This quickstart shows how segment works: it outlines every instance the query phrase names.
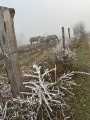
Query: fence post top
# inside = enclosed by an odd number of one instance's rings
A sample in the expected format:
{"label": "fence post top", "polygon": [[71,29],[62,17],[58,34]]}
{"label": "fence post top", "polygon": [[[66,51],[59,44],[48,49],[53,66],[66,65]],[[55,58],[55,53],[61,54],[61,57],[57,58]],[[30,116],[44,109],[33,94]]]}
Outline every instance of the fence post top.
{"label": "fence post top", "polygon": [[1,9],[4,10],[9,10],[12,17],[14,17],[15,13],[15,9],[14,8],[10,8],[2,6],[0,6]]}

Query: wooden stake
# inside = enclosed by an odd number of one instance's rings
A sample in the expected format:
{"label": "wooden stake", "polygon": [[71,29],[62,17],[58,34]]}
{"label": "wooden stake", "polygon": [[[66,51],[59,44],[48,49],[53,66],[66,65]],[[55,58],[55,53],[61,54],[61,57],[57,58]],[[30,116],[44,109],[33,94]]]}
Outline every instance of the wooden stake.
{"label": "wooden stake", "polygon": [[3,52],[5,62],[5,66],[7,71],[11,86],[11,89],[14,96],[15,97],[19,96],[20,91],[22,88],[22,81],[20,67],[18,54],[17,49],[16,36],[15,38],[14,26],[13,17],[14,19],[15,10],[13,9],[8,8],[4,7],[0,7],[0,40],[1,48]]}
{"label": "wooden stake", "polygon": [[70,40],[70,28],[68,28],[68,34]]}
{"label": "wooden stake", "polygon": [[75,28],[74,30],[74,36],[75,34]]}
{"label": "wooden stake", "polygon": [[62,27],[62,45],[65,50],[65,38],[64,27]]}

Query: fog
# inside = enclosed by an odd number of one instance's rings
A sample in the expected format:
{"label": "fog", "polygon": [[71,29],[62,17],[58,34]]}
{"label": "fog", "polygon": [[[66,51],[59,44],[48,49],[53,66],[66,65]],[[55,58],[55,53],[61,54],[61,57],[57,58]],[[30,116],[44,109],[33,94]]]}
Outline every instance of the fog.
{"label": "fog", "polygon": [[16,36],[17,36],[17,41],[18,45],[23,44],[29,44],[29,38],[33,36],[38,36],[38,35],[42,36],[46,36],[50,34],[56,34],[59,38],[61,35],[61,27],[63,26],[65,27],[65,31],[67,34],[67,30],[69,26],[71,29],[73,25],[80,21],[84,22],[85,25],[87,30],[89,31],[90,29],[90,12],[89,14],[90,8],[90,0],[0,0],[0,6],[10,7],[11,8],[15,8],[15,16],[14,20]]}

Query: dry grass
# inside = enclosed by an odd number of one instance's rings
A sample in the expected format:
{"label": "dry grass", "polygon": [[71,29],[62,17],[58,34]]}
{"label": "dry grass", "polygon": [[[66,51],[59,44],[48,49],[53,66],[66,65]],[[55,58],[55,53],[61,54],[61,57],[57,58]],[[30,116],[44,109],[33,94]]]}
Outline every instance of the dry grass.
{"label": "dry grass", "polygon": [[[19,47],[18,46],[19,59],[21,67],[24,66],[31,66],[35,63],[39,64],[41,61],[45,60],[46,57],[47,59],[48,55],[52,53],[53,49],[56,45],[55,43],[50,43],[52,44],[39,44],[27,45]],[[4,66],[4,60],[0,60],[0,75],[6,74]]]}

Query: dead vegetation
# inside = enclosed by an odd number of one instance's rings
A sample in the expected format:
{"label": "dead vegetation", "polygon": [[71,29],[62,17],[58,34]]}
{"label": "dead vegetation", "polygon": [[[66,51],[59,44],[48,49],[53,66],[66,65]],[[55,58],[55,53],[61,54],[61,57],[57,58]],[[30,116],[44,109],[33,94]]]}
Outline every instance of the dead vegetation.
{"label": "dead vegetation", "polygon": [[[48,57],[48,55],[52,53],[54,48],[55,48],[56,44],[57,43],[52,43],[48,44],[37,44],[29,45],[18,47],[19,59],[21,66],[21,67],[30,65],[31,66],[35,63],[37,63],[38,64],[46,58]],[[5,74],[6,74],[4,64],[4,57],[2,53],[0,51],[0,75]]]}
{"label": "dead vegetation", "polygon": [[[72,92],[72,90],[71,85],[70,85],[73,81],[70,76],[70,80],[72,80],[72,82],[68,81],[69,82],[71,83],[67,84],[66,83],[66,76],[68,80],[68,78],[67,74],[69,74],[73,73],[78,74],[74,72],[74,71],[70,73],[69,72],[67,73],[68,70],[73,70],[70,68],[74,65],[72,63],[74,62],[75,64],[75,61],[73,61],[75,57],[75,54],[69,49],[64,50],[62,49],[56,49],[56,52],[55,49],[56,44],[53,43],[51,44],[46,45],[48,44],[41,45],[43,44],[37,44],[33,45],[25,46],[18,48],[19,54],[19,59],[21,64],[22,74],[26,75],[28,77],[30,74],[30,77],[33,77],[32,81],[28,79],[23,83],[26,84],[28,83],[26,82],[30,82],[28,86],[26,85],[28,87],[33,89],[34,87],[35,86],[30,86],[30,84],[37,84],[37,88],[39,85],[40,88],[41,89],[41,93],[36,87],[35,90],[35,97],[36,95],[35,101],[31,101],[32,96],[29,95],[30,94],[32,94],[33,95],[31,91],[25,92],[25,91],[20,94],[25,94],[24,99],[22,98],[12,99],[11,95],[10,98],[6,97],[8,99],[3,100],[7,103],[4,105],[3,103],[2,115],[8,116],[8,118],[12,120],[16,119],[20,119],[19,115],[21,118],[25,120],[28,119],[36,120],[36,116],[37,118],[37,120],[41,120],[43,115],[43,119],[47,120],[50,119],[52,120],[52,118],[56,120],[56,119],[59,120],[58,118],[63,119],[69,119],[70,117],[66,109],[66,107],[68,111],[70,110],[69,101],[68,104],[64,101],[64,103],[60,104],[59,109],[56,108],[59,106],[53,106],[53,114],[55,114],[55,116],[52,115],[52,112],[50,112],[52,105],[51,103],[48,103],[48,98],[47,94],[48,95],[44,88],[41,88],[46,84],[47,86],[47,82],[49,85],[50,83],[53,84],[55,83],[56,84],[59,79],[60,78],[61,82],[62,83],[58,84],[57,83],[58,87],[54,86],[56,87],[52,88],[52,92],[55,88],[55,91],[57,91],[56,95],[59,91],[60,87],[62,88],[61,92],[64,92],[66,99],[66,102],[69,100],[69,96],[71,99],[72,97],[62,90],[65,90],[74,95]],[[38,69],[42,67],[39,66],[42,66],[43,68],[39,73],[41,72],[41,79],[43,75],[45,75],[45,78],[41,80],[40,78],[40,87],[38,82],[36,82],[35,77],[37,78],[36,73],[35,74],[35,76],[31,75],[31,73],[35,72],[31,67],[34,63],[36,63],[39,65]],[[45,69],[45,68],[49,68],[52,70],[52,69],[55,65],[56,63],[57,71],[57,78],[56,78],[55,72],[51,71],[51,73],[49,75],[48,72],[49,69]],[[49,76],[50,80],[52,80],[49,84],[48,80],[45,84],[45,80],[47,80],[47,78],[46,76]],[[78,42],[77,45],[78,48],[82,47],[81,46],[80,42]],[[61,98],[63,96],[59,96],[61,101],[65,100],[65,99]],[[39,101],[43,101],[44,104],[39,104],[38,100]],[[45,94],[44,99],[40,94]],[[64,75],[65,76],[64,80],[61,79]],[[8,88],[7,84],[6,83],[6,87],[4,90]],[[60,114],[60,115],[57,114],[59,110]],[[70,63],[68,67],[67,68],[68,63]],[[7,108],[7,104],[9,108],[8,110]],[[38,114],[36,111],[38,108]],[[57,80],[55,82],[55,77]],[[76,86],[76,85],[74,82],[73,84]],[[39,95],[37,96],[36,94],[38,93]],[[25,97],[25,96],[27,96],[28,93],[28,96],[29,97]],[[53,99],[49,100],[49,101],[50,102]],[[65,84],[62,82],[65,81]],[[54,102],[57,102],[55,99]],[[74,48],[77,46],[73,46]],[[5,113],[7,110],[7,114]],[[81,73],[82,74],[85,72]],[[55,94],[54,92],[53,95]],[[32,105],[33,102],[33,107]],[[64,109],[63,107],[64,104]],[[46,114],[43,113],[45,112]],[[73,49],[72,47],[71,49]],[[55,50],[55,54],[54,52]],[[55,56],[55,60],[54,58]],[[85,74],[87,74],[86,72]],[[52,75],[52,79],[51,78]],[[70,89],[71,91],[69,91]],[[41,96],[41,98],[39,97]],[[65,111],[65,115],[64,113]],[[56,71],[56,68],[55,69]],[[38,71],[37,72],[38,74]],[[26,73],[28,74],[25,74]],[[65,86],[62,86],[63,85]],[[38,102],[38,105],[37,103]],[[40,114],[41,113],[43,114]],[[9,116],[10,115],[12,116]],[[65,116],[66,115],[68,116]],[[61,78],[60,77],[61,76]]]}

